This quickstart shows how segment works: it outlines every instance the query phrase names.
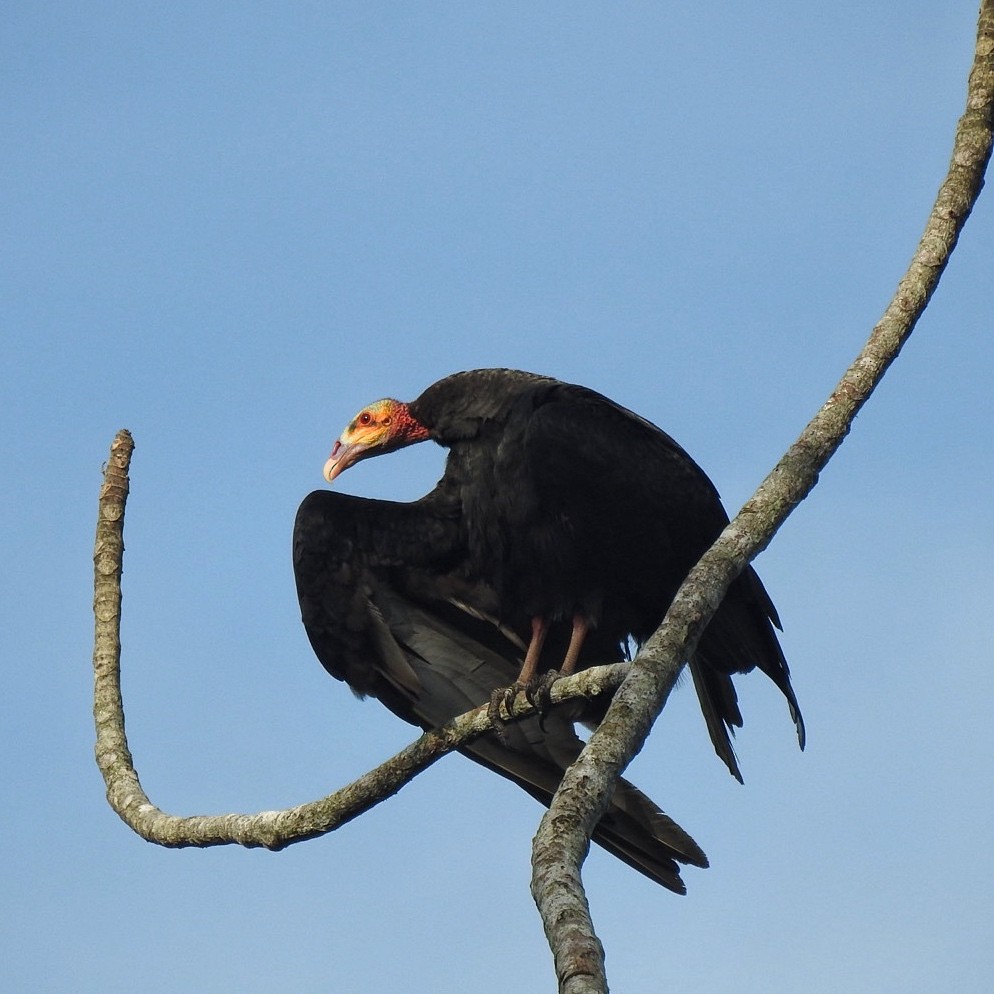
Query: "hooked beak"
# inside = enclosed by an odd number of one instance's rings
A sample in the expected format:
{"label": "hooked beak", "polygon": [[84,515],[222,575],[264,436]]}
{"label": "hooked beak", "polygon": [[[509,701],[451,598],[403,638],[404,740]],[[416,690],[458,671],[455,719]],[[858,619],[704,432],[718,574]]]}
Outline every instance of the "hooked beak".
{"label": "hooked beak", "polygon": [[344,443],[340,440],[337,440],[328,459],[323,468],[323,475],[328,483],[332,483],[335,479],[339,475],[352,464],[362,458],[371,446],[360,443]]}

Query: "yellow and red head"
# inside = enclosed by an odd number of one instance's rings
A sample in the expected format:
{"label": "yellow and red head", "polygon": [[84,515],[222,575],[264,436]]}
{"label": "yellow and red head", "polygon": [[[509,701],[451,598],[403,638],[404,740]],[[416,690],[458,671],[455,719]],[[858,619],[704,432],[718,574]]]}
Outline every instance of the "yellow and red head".
{"label": "yellow and red head", "polygon": [[361,459],[386,453],[428,438],[430,432],[411,415],[407,404],[388,398],[373,402],[362,409],[349,423],[336,442],[324,467],[324,477],[330,483],[347,468]]}

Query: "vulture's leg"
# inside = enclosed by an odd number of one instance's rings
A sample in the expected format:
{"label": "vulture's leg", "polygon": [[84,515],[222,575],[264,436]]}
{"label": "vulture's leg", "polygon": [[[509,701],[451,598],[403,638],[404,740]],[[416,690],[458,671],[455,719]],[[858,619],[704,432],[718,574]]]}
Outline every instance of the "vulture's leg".
{"label": "vulture's leg", "polygon": [[574,617],[571,638],[559,675],[564,676],[572,675],[575,670],[582,646],[590,627],[587,618],[577,613]]}
{"label": "vulture's leg", "polygon": [[532,634],[522,668],[516,681],[516,686],[522,687],[530,685],[534,681],[538,668],[538,664],[541,653],[549,628],[548,621],[544,617],[536,616],[531,621]]}
{"label": "vulture's leg", "polygon": [[532,634],[521,670],[515,682],[509,687],[503,690],[498,688],[492,693],[488,713],[492,724],[497,725],[501,724],[500,707],[502,703],[508,712],[518,692],[522,690],[526,692],[534,685],[540,656],[549,628],[548,621],[544,617],[536,616],[531,621]]}
{"label": "vulture's leg", "polygon": [[590,628],[589,620],[578,612],[574,617],[570,641],[560,670],[550,669],[538,680],[532,680],[525,691],[527,699],[541,712],[547,711],[551,704],[551,688],[557,679],[574,673],[585,638]]}

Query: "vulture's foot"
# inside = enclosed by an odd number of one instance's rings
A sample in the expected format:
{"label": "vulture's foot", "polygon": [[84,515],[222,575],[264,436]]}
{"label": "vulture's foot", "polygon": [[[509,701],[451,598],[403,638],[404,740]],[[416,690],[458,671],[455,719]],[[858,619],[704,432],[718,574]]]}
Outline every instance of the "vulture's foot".
{"label": "vulture's foot", "polygon": [[542,720],[551,708],[551,687],[562,674],[554,669],[538,677],[525,681],[518,680],[506,688],[498,688],[492,692],[488,706],[488,717],[495,730],[500,733],[510,717],[514,703],[519,692],[524,693],[525,698],[538,712]]}
{"label": "vulture's foot", "polygon": [[526,698],[536,709],[543,718],[551,708],[552,704],[551,697],[551,690],[556,681],[562,676],[561,671],[554,669],[550,669],[546,673],[532,681],[524,690]]}
{"label": "vulture's foot", "polygon": [[504,701],[504,691],[498,688],[492,692],[488,705],[488,718],[495,731],[499,733],[502,731],[506,723],[500,711],[501,705]]}
{"label": "vulture's foot", "polygon": [[511,707],[520,687],[516,684],[506,688],[497,688],[492,692],[488,706],[488,718],[496,733],[500,736],[510,716]]}
{"label": "vulture's foot", "polygon": [[507,718],[510,718],[513,706],[519,692],[523,692],[527,700],[534,705],[531,695],[539,681],[523,681],[517,680],[508,687],[495,689],[491,695],[488,707],[488,718],[495,729],[499,731],[506,723]]}

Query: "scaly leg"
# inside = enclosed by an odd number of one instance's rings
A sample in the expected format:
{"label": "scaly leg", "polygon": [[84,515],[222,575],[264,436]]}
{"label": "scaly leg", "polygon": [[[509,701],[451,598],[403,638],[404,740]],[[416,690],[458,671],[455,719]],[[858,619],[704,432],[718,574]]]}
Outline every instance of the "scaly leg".
{"label": "scaly leg", "polygon": [[561,677],[572,675],[575,670],[583,644],[590,627],[589,620],[578,612],[574,617],[570,641],[560,670],[550,669],[539,680],[533,680],[525,691],[527,699],[542,713],[546,712],[551,705],[551,687]]}
{"label": "scaly leg", "polygon": [[534,685],[542,649],[548,632],[548,622],[544,617],[536,616],[531,619],[532,634],[521,670],[515,682],[506,689],[495,689],[491,697],[488,713],[492,724],[498,726],[503,720],[500,716],[500,707],[502,703],[506,711],[509,711],[518,692],[523,690],[527,693],[529,689]]}
{"label": "scaly leg", "polygon": [[582,615],[578,614],[574,616],[571,638],[560,672],[560,676],[568,676],[573,674],[585,639],[590,627],[588,620]]}

